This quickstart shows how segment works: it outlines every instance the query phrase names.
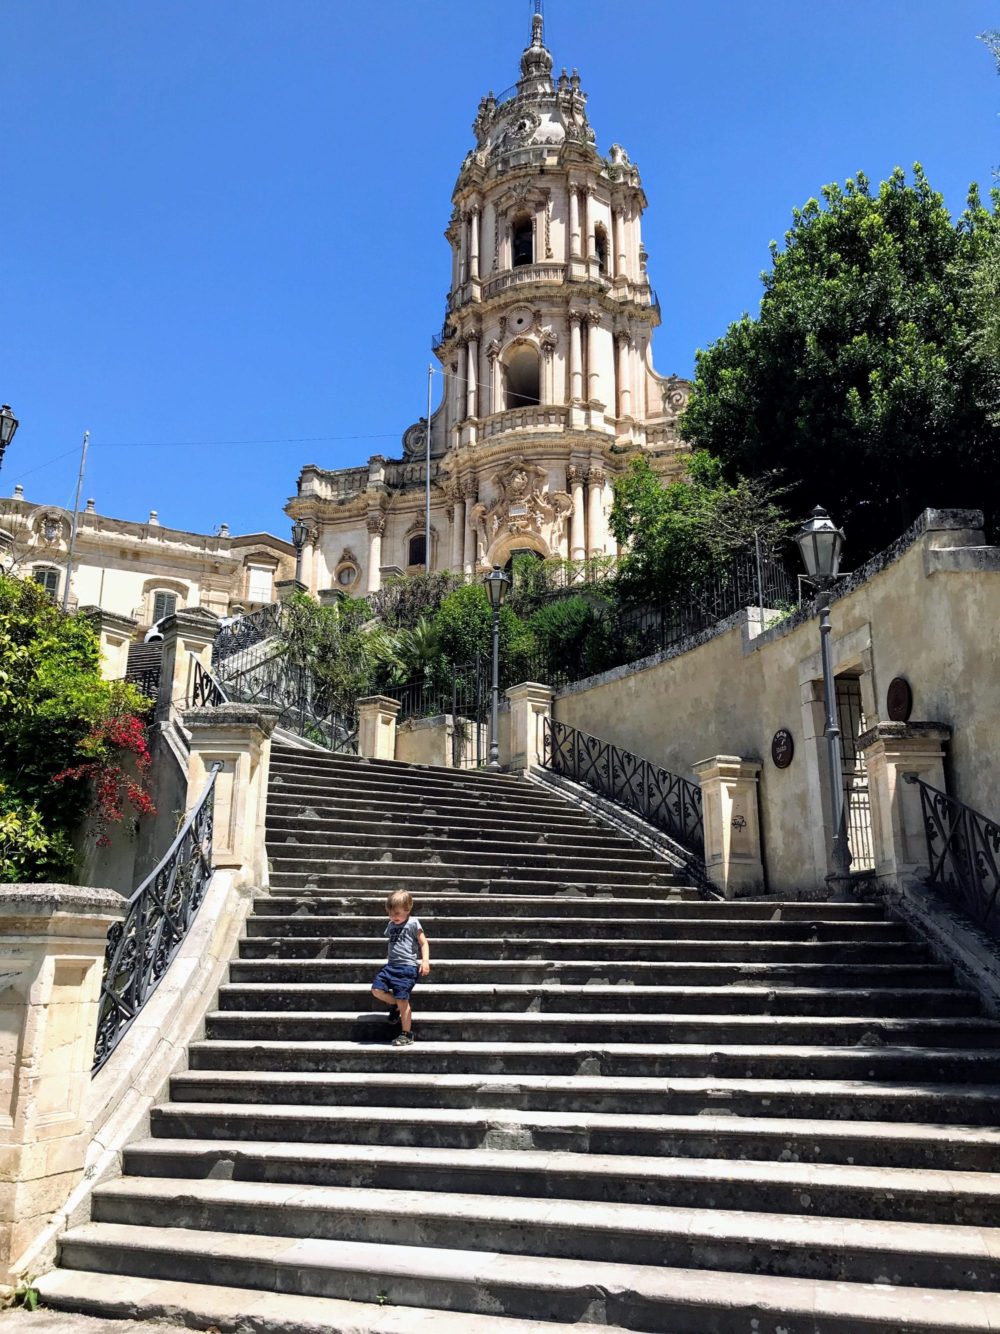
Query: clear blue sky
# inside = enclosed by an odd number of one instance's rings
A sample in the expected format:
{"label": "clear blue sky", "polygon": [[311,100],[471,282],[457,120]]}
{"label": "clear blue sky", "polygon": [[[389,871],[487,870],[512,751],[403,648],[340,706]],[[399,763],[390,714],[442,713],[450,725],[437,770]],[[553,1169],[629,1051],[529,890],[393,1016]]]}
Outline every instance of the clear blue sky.
{"label": "clear blue sky", "polygon": [[[450,261],[442,234],[479,97],[513,82],[530,27],[530,0],[178,0],[5,0],[1,7],[0,400],[11,402],[22,424],[0,474],[3,495],[21,480],[30,499],[66,505],[75,482],[75,452],[86,427],[93,445],[85,490],[103,513],[142,520],[155,507],[165,524],[209,531],[226,519],[234,531],[287,531],[281,509],[303,463],[349,466],[378,451],[397,455],[400,433],[423,412],[430,336],[441,324]],[[649,201],[644,234],[665,320],[654,345],[659,370],[690,373],[694,354],[758,301],[769,241],[783,236],[792,207],[860,168],[875,180],[918,159],[956,212],[972,179],[987,187],[1000,156],[1000,80],[976,33],[1000,25],[998,0],[546,0],[546,36],[557,66],[579,66],[601,150],[621,141],[640,167]]]}

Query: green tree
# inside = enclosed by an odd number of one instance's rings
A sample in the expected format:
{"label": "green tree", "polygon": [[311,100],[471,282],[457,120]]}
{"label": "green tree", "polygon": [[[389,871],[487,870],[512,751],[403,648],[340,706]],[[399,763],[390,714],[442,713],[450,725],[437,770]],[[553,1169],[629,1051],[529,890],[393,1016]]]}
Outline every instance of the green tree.
{"label": "green tree", "polygon": [[[456,589],[445,597],[435,618],[435,625],[440,636],[441,648],[448,662],[459,665],[470,662],[478,655],[485,657],[491,653],[492,635],[492,612],[486,592],[480,582],[472,582]],[[508,604],[501,609],[499,621],[499,647],[505,665],[504,676],[507,681],[517,675],[522,666],[526,666],[534,649],[534,643],[530,631]]]}
{"label": "green tree", "polygon": [[698,354],[694,394],[680,426],[684,439],[724,461],[727,471],[755,475],[777,470],[790,482],[789,505],[800,515],[821,502],[847,530],[852,564],[884,546],[926,506],[984,506],[994,526],[1000,513],[996,418],[1000,397],[996,303],[988,294],[996,291],[1000,233],[997,194],[990,211],[972,189],[966,210],[955,223],[917,165],[911,186],[900,169],[874,193],[862,174],[796,210],[782,251],[772,242],[772,268],[762,276],[764,291],[758,317],[743,316],[718,342]]}

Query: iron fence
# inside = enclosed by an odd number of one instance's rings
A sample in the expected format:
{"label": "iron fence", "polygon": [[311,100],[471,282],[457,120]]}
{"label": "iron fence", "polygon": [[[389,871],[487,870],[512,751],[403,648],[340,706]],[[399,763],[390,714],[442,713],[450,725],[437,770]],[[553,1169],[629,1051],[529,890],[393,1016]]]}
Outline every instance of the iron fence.
{"label": "iron fence", "polygon": [[543,766],[584,786],[637,814],[666,833],[685,849],[699,858],[704,857],[704,833],[701,789],[696,784],[616,746],[551,719],[543,719]]}
{"label": "iron fence", "polygon": [[450,759],[453,768],[480,768],[485,762],[485,737],[490,701],[490,683],[488,661],[483,655],[477,655],[472,661],[457,666],[449,665],[449,680],[419,680],[385,688],[380,693],[401,702],[397,723],[449,714],[452,718],[452,743]]}
{"label": "iron fence", "polygon": [[285,620],[284,606],[279,601],[265,605],[255,612],[241,616],[225,626],[220,627],[213,644],[212,659],[213,666],[217,666],[237,653],[282,632]]}
{"label": "iron fence", "polygon": [[189,707],[217,707],[230,701],[213,675],[202,666],[201,661],[194,657],[192,680],[188,703]]}
{"label": "iron fence", "polygon": [[98,1015],[93,1074],[102,1068],[164,976],[188,932],[202,902],[211,873],[215,782],[222,765],[214,765],[204,792],[162,860],[130,897],[123,921],[113,924],[108,933]]}
{"label": "iron fence", "polygon": [[161,674],[160,665],[152,666],[127,672],[124,680],[136,686],[145,697],[155,700],[158,693]]}
{"label": "iron fence", "polygon": [[905,780],[919,789],[928,853],[931,885],[940,890],[945,897],[991,935],[1000,939],[1000,826],[983,815],[923,781],[915,774],[904,774]]}
{"label": "iron fence", "polygon": [[227,701],[271,706],[278,710],[278,725],[334,752],[357,753],[357,710],[345,710],[329,699],[323,689],[306,667],[290,662],[285,654],[277,653],[246,668],[231,673],[223,667],[219,683]]}

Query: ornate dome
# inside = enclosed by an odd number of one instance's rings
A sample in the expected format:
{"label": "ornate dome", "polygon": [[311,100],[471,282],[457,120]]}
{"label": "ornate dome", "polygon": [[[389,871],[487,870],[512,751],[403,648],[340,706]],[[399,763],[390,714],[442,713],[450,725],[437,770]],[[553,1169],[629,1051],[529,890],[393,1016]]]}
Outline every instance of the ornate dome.
{"label": "ornate dome", "polygon": [[543,41],[543,17],[539,12],[533,16],[531,44],[522,53],[520,65],[523,79],[544,79],[551,75],[553,60]]}

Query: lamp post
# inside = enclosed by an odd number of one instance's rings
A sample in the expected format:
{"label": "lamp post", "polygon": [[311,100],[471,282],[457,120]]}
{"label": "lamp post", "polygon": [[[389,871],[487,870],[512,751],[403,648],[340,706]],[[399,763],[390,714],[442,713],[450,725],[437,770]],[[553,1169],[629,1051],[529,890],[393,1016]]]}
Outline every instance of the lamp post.
{"label": "lamp post", "polygon": [[296,519],[292,526],[292,542],[295,549],[296,557],[295,579],[297,583],[302,583],[303,550],[308,533],[308,526],[302,519]]}
{"label": "lamp post", "polygon": [[492,660],[490,729],[487,771],[496,772],[500,770],[499,755],[498,728],[499,692],[499,621],[500,611],[511,583],[509,576],[499,566],[494,566],[491,572],[485,576],[483,582],[492,608]]}
{"label": "lamp post", "polygon": [[2,404],[0,408],[0,466],[7,447],[11,442],[18,427],[19,423],[8,404]]}
{"label": "lamp post", "polygon": [[825,715],[825,735],[827,743],[833,836],[832,847],[833,873],[826,879],[836,893],[845,892],[851,857],[846,830],[841,735],[837,713],[832,658],[830,612],[831,590],[838,574],[844,537],[823,508],[817,506],[795,537],[809,578],[819,592],[818,602]]}

